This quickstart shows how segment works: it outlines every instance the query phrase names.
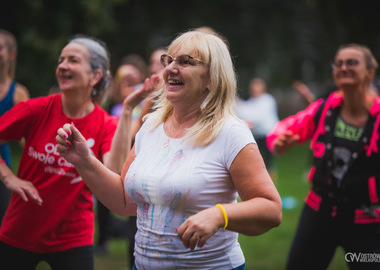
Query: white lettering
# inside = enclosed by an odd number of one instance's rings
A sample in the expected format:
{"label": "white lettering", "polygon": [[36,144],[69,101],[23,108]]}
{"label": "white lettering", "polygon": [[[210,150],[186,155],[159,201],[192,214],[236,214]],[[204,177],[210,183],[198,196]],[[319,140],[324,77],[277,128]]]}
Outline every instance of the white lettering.
{"label": "white lettering", "polygon": [[52,153],[55,151],[55,147],[53,143],[47,143],[45,146],[45,150],[46,152],[51,154]]}
{"label": "white lettering", "polygon": [[[79,177],[74,177],[77,175],[73,172],[68,172],[62,167],[71,168],[75,168],[72,164],[68,162],[58,153],[57,148],[58,144],[47,143],[44,148],[44,152],[39,152],[33,148],[34,147],[29,146],[28,151],[28,156],[46,165],[52,165],[54,166],[45,166],[45,172],[54,174],[67,176],[69,177],[73,177],[72,183],[77,183],[83,180]],[[87,143],[91,148],[95,143],[95,139],[88,139]],[[58,164],[54,165],[55,162],[57,158],[57,163]],[[90,150],[92,154],[92,150],[90,149]]]}
{"label": "white lettering", "polygon": [[69,167],[73,167],[73,165],[65,160],[63,157],[60,157],[58,160],[58,165],[60,166]]}
{"label": "white lettering", "polygon": [[64,170],[66,169],[53,167],[51,166],[47,166],[45,169],[45,173],[49,173],[56,174],[60,175],[74,178],[75,176],[76,178],[76,174],[72,172],[68,172]]}
{"label": "white lettering", "polygon": [[28,155],[33,158],[37,160],[38,160],[44,164],[53,164],[55,162],[55,158],[52,156],[51,156],[48,154],[41,153],[36,151],[31,147],[29,147]]}
{"label": "white lettering", "polygon": [[348,262],[358,262],[362,263],[371,262],[380,262],[380,254],[374,253],[355,253],[349,252],[345,254],[345,260]]}

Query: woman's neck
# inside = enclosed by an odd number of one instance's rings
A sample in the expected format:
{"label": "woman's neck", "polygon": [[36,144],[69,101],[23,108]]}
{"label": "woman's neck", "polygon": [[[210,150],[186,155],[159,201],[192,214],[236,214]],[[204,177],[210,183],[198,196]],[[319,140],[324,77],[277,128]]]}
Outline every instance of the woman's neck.
{"label": "woman's neck", "polygon": [[368,119],[368,112],[372,105],[374,100],[374,96],[370,89],[366,88],[367,89],[352,89],[344,91],[344,95],[341,113],[342,118],[348,123],[359,127],[364,126]]}
{"label": "woman's neck", "polygon": [[377,94],[370,86],[369,83],[368,85],[357,87],[354,86],[349,89],[343,89],[344,96],[344,100],[343,107],[347,107],[344,109],[347,109],[353,113],[353,114],[358,113],[360,114],[363,110],[367,110],[368,111],[371,107]]}
{"label": "woman's neck", "polygon": [[167,121],[165,121],[165,129],[167,133],[170,137],[177,138],[179,138],[185,135],[187,128],[189,128],[193,126],[196,122],[198,118],[199,114],[199,110],[195,110],[187,113],[185,114],[180,112],[176,112],[175,109],[172,114],[168,117]]}
{"label": "woman's neck", "polygon": [[62,96],[61,103],[62,101],[62,109],[65,115],[73,119],[85,117],[86,116],[94,110],[95,106],[94,102],[92,101],[90,97],[86,98],[76,95],[71,95],[63,93]]}

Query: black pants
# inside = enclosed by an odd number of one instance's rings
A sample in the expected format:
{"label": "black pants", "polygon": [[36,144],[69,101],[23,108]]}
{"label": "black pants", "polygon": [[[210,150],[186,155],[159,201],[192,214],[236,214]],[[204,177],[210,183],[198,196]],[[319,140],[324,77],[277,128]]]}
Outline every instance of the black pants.
{"label": "black pants", "polygon": [[129,255],[128,253],[129,259],[129,263],[131,268],[133,267],[135,259],[134,254],[135,239],[135,235],[137,231],[137,226],[136,222],[137,218],[136,216],[130,216],[129,218],[128,216],[127,227],[127,235],[128,245]]}
{"label": "black pants", "polygon": [[[380,223],[364,224],[355,224],[353,221],[353,212],[347,213],[338,211],[335,217],[315,211],[306,204],[301,215],[300,221],[290,252],[286,269],[292,270],[305,269],[314,269],[319,270],[326,269],[334,255],[336,248],[342,246],[346,254],[350,252],[357,255],[362,254],[380,254]],[[353,260],[352,257],[347,257],[349,268],[361,270],[368,269],[380,269],[380,262],[366,262]]]}
{"label": "black pants", "polygon": [[9,202],[11,195],[11,191],[7,189],[3,183],[1,181],[0,184],[0,225],[1,227],[2,220],[8,207]]}
{"label": "black pants", "polygon": [[10,246],[0,241],[1,269],[10,269],[35,270],[35,268],[40,261],[46,261],[50,266],[52,270],[94,270],[93,246],[84,246],[70,249],[62,252],[46,253],[37,253],[31,252]]}
{"label": "black pants", "polygon": [[268,170],[273,170],[274,168],[274,157],[272,153],[268,148],[266,142],[266,137],[258,138],[255,137],[256,142],[258,146],[260,153]]}
{"label": "black pants", "polygon": [[106,244],[109,238],[109,236],[112,224],[112,215],[110,210],[106,207],[99,201],[97,201],[97,211],[98,231],[98,236],[97,245],[101,246]]}

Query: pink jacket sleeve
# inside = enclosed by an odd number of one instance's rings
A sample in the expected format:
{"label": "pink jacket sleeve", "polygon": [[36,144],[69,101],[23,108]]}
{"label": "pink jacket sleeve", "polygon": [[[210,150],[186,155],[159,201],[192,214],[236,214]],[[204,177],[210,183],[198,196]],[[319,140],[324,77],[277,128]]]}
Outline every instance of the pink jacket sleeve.
{"label": "pink jacket sleeve", "polygon": [[299,139],[298,143],[300,144],[312,138],[314,132],[316,127],[314,121],[315,115],[323,100],[319,99],[309,105],[306,109],[301,111],[294,115],[292,115],[280,121],[268,135],[267,138],[267,145],[270,151],[275,152],[273,151],[275,140],[278,136],[289,130],[295,134],[299,135]]}

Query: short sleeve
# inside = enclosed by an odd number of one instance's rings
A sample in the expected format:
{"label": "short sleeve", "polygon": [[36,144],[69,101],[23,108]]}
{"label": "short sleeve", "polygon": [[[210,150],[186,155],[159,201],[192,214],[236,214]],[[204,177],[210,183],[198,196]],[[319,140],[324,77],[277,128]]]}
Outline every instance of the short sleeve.
{"label": "short sleeve", "polygon": [[223,133],[226,132],[224,158],[226,167],[229,169],[231,165],[235,158],[242,149],[247,145],[251,143],[256,143],[254,138],[251,132],[247,126],[241,123],[236,120],[233,124],[227,126],[227,130],[223,131]]}
{"label": "short sleeve", "polygon": [[33,101],[28,101],[26,102],[24,101],[19,103],[13,107],[3,115],[0,118],[0,140],[6,141],[17,140],[21,140],[22,137],[24,137],[29,128],[29,126],[33,121],[33,113],[30,104]]}

